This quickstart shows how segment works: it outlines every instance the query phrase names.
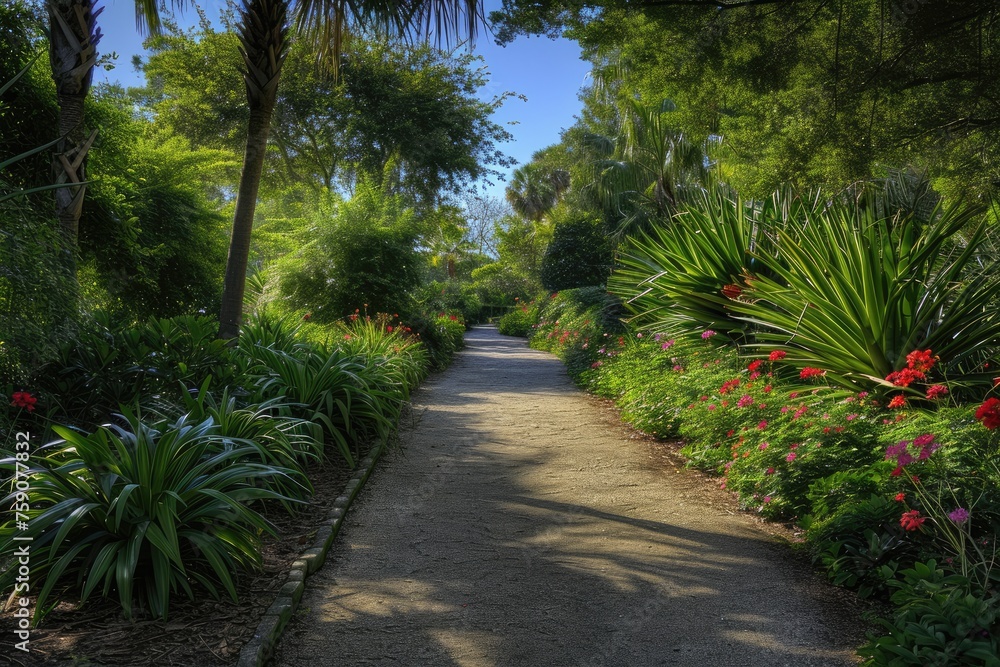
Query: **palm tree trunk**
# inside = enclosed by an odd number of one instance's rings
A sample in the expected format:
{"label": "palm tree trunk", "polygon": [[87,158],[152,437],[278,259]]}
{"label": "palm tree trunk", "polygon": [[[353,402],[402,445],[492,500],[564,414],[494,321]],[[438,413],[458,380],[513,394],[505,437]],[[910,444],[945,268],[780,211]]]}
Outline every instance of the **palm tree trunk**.
{"label": "palm tree trunk", "polygon": [[86,156],[96,136],[96,131],[87,136],[84,125],[84,104],[92,82],[93,71],[97,58],[96,46],[102,37],[95,20],[103,9],[95,9],[96,0],[47,0],[50,29],[49,54],[59,107],[59,133],[62,138],[53,156],[52,167],[54,183],[68,185],[55,191],[55,208],[64,239],[68,265],[75,271],[75,260],[80,218],[83,206]]}
{"label": "palm tree trunk", "polygon": [[243,305],[252,229],[271,120],[276,101],[276,94],[281,69],[287,50],[287,26],[288,0],[250,0],[243,10],[240,28],[241,53],[246,69],[244,73],[250,111],[247,140],[227,264],[221,305],[219,338],[234,339],[239,335],[243,312]]}

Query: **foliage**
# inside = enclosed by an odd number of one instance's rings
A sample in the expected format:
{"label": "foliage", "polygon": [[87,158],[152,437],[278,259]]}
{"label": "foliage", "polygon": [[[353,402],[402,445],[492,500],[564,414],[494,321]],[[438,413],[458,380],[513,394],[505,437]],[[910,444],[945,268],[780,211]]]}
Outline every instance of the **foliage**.
{"label": "foliage", "polygon": [[232,157],[214,150],[192,150],[187,141],[177,137],[146,138],[142,124],[133,119],[125,98],[113,91],[99,97],[88,113],[103,128],[89,163],[95,181],[88,191],[90,202],[79,235],[85,266],[81,282],[84,289],[100,307],[141,319],[152,315],[165,317],[202,310],[215,311],[221,288],[220,266],[224,264],[229,230],[215,203],[207,198],[204,183],[217,180],[232,164]]}
{"label": "foliage", "polygon": [[[51,608],[50,601],[74,590],[84,601],[96,592],[104,598],[116,595],[127,618],[133,616],[133,601],[147,606],[156,617],[167,618],[171,598],[181,591],[193,598],[195,583],[217,597],[223,589],[235,600],[234,574],[260,566],[259,533],[274,529],[244,502],[281,496],[257,484],[292,472],[248,459],[261,458],[261,446],[251,441],[223,440],[213,419],[197,423],[182,419],[149,426],[126,413],[127,427],[106,426],[89,435],[56,426],[61,438],[38,451],[31,463],[32,493],[28,534],[32,539],[32,573],[41,584],[36,605],[36,621]],[[16,536],[24,536],[11,519],[0,528],[0,553],[12,553]],[[11,567],[2,576],[4,588],[10,590],[17,570]],[[11,491],[4,503],[23,502],[18,491]],[[13,468],[10,458],[3,465]]]}
{"label": "foliage", "polygon": [[522,337],[527,338],[538,321],[537,302],[533,301],[529,303],[518,303],[507,313],[501,317],[497,324],[498,332],[503,335]]}
{"label": "foliage", "polygon": [[[308,39],[294,42],[284,65],[269,141],[273,161],[266,162],[265,190],[295,186],[321,191],[349,191],[362,178],[389,179],[387,186],[429,203],[441,192],[454,192],[478,178],[498,176],[497,168],[510,167],[510,159],[501,152],[499,145],[511,139],[510,133],[489,116],[507,98],[507,93],[488,103],[474,93],[488,83],[477,57],[466,54],[453,55],[428,46],[355,36],[342,58],[340,75],[335,79],[317,70],[315,49]],[[235,32],[217,32],[205,23],[188,34],[176,30],[148,42],[153,54],[141,65],[148,84],[140,92],[142,103],[156,114],[159,127],[187,138],[196,146],[224,149],[234,154],[241,152],[249,114],[239,68],[238,40]]]}
{"label": "foliage", "polygon": [[732,310],[761,329],[755,335],[765,350],[781,346],[800,367],[815,366],[827,371],[830,380],[856,389],[867,388],[906,366],[909,353],[930,348],[940,358],[944,377],[961,377],[961,385],[976,386],[977,392],[990,385],[990,379],[974,373],[995,354],[1000,336],[1000,320],[991,306],[1000,296],[1000,277],[982,251],[986,224],[973,218],[974,211],[953,207],[935,212],[927,225],[910,216],[892,216],[873,196],[856,203],[833,202],[818,214],[805,211],[805,216],[776,243],[776,260],[756,252],[776,278],[761,274],[748,281],[746,299],[731,303]]}
{"label": "foliage", "polygon": [[678,334],[711,328],[736,340],[744,339],[746,325],[732,311],[732,298],[738,298],[749,275],[757,276],[769,270],[760,257],[773,257],[773,241],[792,219],[820,206],[818,198],[798,198],[787,190],[777,192],[767,201],[756,204],[732,197],[720,187],[694,199],[675,216],[652,227],[647,233],[631,238],[621,251],[618,268],[609,282],[609,288],[625,300],[637,326]]}
{"label": "foliage", "polygon": [[[988,227],[970,211],[956,207],[934,210],[926,221],[891,204],[890,193],[863,193],[857,201],[841,198],[825,202],[817,195],[797,197],[784,190],[763,205],[752,205],[720,195],[690,207],[650,234],[633,240],[621,260],[622,268],[611,280],[612,288],[626,299],[638,325],[673,333],[713,328],[737,340],[752,342],[763,352],[781,349],[798,368],[820,367],[832,381],[856,390],[893,386],[886,376],[905,367],[909,353],[929,348],[941,359],[943,377],[963,378],[953,389],[975,386],[978,392],[991,380],[978,372],[994,353],[1000,325],[991,306],[1000,294],[1000,282],[987,255]],[[913,387],[904,391],[923,398]]]}
{"label": "foliage", "polygon": [[722,137],[725,150],[720,167],[727,181],[748,197],[764,197],[779,185],[844,187],[858,179],[879,176],[885,165],[912,165],[928,174],[947,196],[987,200],[996,190],[997,116],[992,113],[1000,51],[993,26],[998,9],[986,2],[879,2],[853,0],[837,3],[694,1],[633,4],[596,0],[582,2],[505,0],[502,10],[492,15],[500,41],[508,42],[519,33],[563,34],[579,42],[586,56],[599,70],[616,65],[612,90],[617,100],[673,100],[679,109],[671,123],[696,143],[710,136]]}
{"label": "foliage", "polygon": [[367,365],[379,369],[376,378],[377,387],[394,395],[400,401],[408,399],[410,391],[424,378],[429,368],[429,357],[425,344],[412,335],[412,328],[403,324],[398,315],[383,313],[373,318],[366,317],[348,318],[347,323],[338,323],[336,329],[338,334],[343,333],[336,345],[346,353],[364,361]]}
{"label": "foliage", "polygon": [[455,353],[464,347],[464,337],[466,326],[459,313],[441,311],[436,314],[424,314],[410,319],[410,331],[426,346],[431,362],[432,369],[439,370],[446,368],[450,363]]}
{"label": "foliage", "polygon": [[426,312],[459,312],[466,323],[473,323],[481,321],[481,313],[483,306],[480,296],[472,284],[462,281],[432,281],[420,287],[415,296],[420,308]]}
{"label": "foliage", "polygon": [[545,250],[540,269],[540,278],[545,289],[555,291],[595,285],[604,285],[611,270],[612,252],[599,220],[578,214],[556,219],[553,237]]}
{"label": "foliage", "polygon": [[891,597],[897,610],[892,621],[882,621],[889,634],[871,641],[858,652],[868,658],[865,664],[897,667],[912,666],[977,665],[993,667],[1000,664],[1000,643],[992,630],[1000,618],[1000,600],[995,592],[976,590],[965,577],[949,573],[934,560],[915,563],[913,567],[900,572],[901,579],[889,579],[889,585],[896,590]]}
{"label": "foliage", "polygon": [[547,297],[542,297],[537,309],[538,319],[529,343],[533,348],[553,352],[565,361],[570,375],[577,382],[581,373],[591,366],[599,356],[601,345],[626,330],[620,321],[621,305],[619,301],[599,287],[586,287],[554,293]]}
{"label": "foliage", "polygon": [[360,184],[352,199],[338,205],[332,218],[318,220],[314,239],[299,251],[283,258],[278,264],[280,297],[286,309],[291,311],[306,310],[319,322],[331,322],[354,312],[362,305],[376,312],[413,312],[410,290],[419,282],[420,258],[414,247],[417,233],[413,210],[407,206],[404,199],[372,184]]}
{"label": "foliage", "polygon": [[649,228],[655,221],[669,218],[685,200],[700,194],[703,188],[711,183],[708,160],[701,146],[691,141],[669,124],[667,115],[676,108],[668,99],[652,105],[631,99],[616,109],[618,137],[589,136],[589,141],[595,155],[593,180],[588,186],[610,220],[616,238],[621,239]]}
{"label": "foliage", "polygon": [[122,328],[105,314],[98,313],[86,328],[81,329],[75,339],[61,345],[56,358],[39,369],[34,381],[37,388],[53,404],[55,413],[60,419],[86,425],[100,423],[123,406],[132,406],[177,395],[178,387],[197,388],[208,376],[223,384],[236,379],[229,348],[216,337],[217,324],[213,318],[190,316],[163,319],[151,318],[142,325]]}

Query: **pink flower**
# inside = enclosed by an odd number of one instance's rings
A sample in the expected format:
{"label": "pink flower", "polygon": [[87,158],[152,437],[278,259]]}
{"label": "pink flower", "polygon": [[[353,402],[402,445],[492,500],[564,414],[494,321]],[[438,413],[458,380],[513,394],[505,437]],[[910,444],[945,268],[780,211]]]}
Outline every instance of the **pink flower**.
{"label": "pink flower", "polygon": [[701,335],[701,336],[703,340],[707,340],[716,335],[716,332],[710,329],[704,331]]}
{"label": "pink flower", "polygon": [[770,495],[766,495],[768,496],[764,496],[763,501],[765,504],[770,503],[772,499]]}
{"label": "pink flower", "polygon": [[741,408],[746,407],[753,404],[754,401],[752,396],[748,394],[744,394],[738,399],[737,403],[737,407]]}
{"label": "pink flower", "polygon": [[772,475],[776,472],[774,467],[768,467],[766,471],[765,472],[766,475]]}
{"label": "pink flower", "polygon": [[785,461],[789,462],[793,462],[797,457],[797,454],[794,452],[790,452],[786,457]]}
{"label": "pink flower", "polygon": [[766,420],[763,420],[758,423],[757,428],[760,430],[766,430],[768,424]]}
{"label": "pink flower", "polygon": [[759,446],[759,450],[763,451],[767,449],[769,447],[769,443],[765,441],[766,442],[762,442]]}
{"label": "pink flower", "polygon": [[970,513],[966,509],[959,507],[954,510],[948,514],[949,519],[955,523],[960,524],[964,523],[970,519]]}

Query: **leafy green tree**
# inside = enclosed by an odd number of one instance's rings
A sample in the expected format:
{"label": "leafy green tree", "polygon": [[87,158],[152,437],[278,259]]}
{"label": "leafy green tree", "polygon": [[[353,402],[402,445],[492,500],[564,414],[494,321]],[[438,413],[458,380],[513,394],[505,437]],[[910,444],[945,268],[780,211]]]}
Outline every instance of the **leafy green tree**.
{"label": "leafy green tree", "polygon": [[547,247],[541,263],[540,276],[544,289],[553,291],[605,284],[612,268],[612,249],[598,217],[584,215],[578,212],[571,212],[556,221],[552,240]]}
{"label": "leafy green tree", "polygon": [[497,14],[499,39],[507,41],[519,33],[557,33],[577,39],[596,68],[620,65],[614,92],[621,99],[671,99],[679,106],[675,126],[696,143],[712,135],[723,138],[722,178],[747,196],[766,198],[780,183],[842,187],[860,179],[883,176],[887,167],[911,165],[929,173],[937,188],[949,197],[989,197],[996,191],[999,117],[997,106],[1000,66],[1000,36],[992,28],[1000,13],[994,2],[845,0],[841,2],[757,0],[752,2],[695,0],[630,3],[627,7],[614,0],[586,0],[582,2],[505,0],[503,11]]}
{"label": "leafy green tree", "polygon": [[[351,189],[359,176],[389,178],[396,188],[432,205],[442,192],[457,192],[464,184],[482,177],[499,176],[498,168],[511,164],[497,147],[511,135],[489,117],[504,98],[484,103],[474,93],[485,84],[485,74],[472,55],[450,55],[426,45],[414,46],[387,40],[354,38],[343,56],[337,80],[316,69],[316,51],[309,42],[298,41],[289,48],[273,115],[263,181],[265,197],[298,184],[316,192]],[[173,31],[149,42],[154,54],[142,65],[148,85],[137,93],[143,104],[152,110],[160,127],[187,136],[195,145],[242,150],[242,129],[248,118],[247,104],[239,86],[238,38],[232,32],[218,32],[208,24],[190,32]]]}
{"label": "leafy green tree", "polygon": [[316,220],[313,240],[298,251],[285,256],[276,265],[282,310],[294,312],[308,311],[316,321],[330,322],[351,314],[366,307],[368,312],[408,313],[412,306],[412,290],[419,283],[422,260],[415,247],[419,230],[414,210],[408,207],[402,195],[389,193],[385,189],[363,180],[353,198],[336,206],[332,216]]}

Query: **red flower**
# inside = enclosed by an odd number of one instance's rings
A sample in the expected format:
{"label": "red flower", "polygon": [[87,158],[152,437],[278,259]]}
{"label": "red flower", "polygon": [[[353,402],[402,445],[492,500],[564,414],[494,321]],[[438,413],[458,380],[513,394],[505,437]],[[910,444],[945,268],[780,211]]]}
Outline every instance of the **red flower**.
{"label": "red flower", "polygon": [[734,379],[730,380],[723,383],[719,390],[719,394],[725,394],[735,388],[740,386],[741,381],[738,377]]}
{"label": "red flower", "polygon": [[900,502],[906,501],[905,500],[905,493],[899,492],[901,493],[897,493],[895,497],[895,501]]}
{"label": "red flower", "polygon": [[992,430],[1000,426],[1000,400],[994,397],[990,397],[976,410],[975,419],[982,421],[985,428]]}
{"label": "red flower", "polygon": [[31,395],[31,393],[26,391],[19,391],[12,394],[12,399],[11,406],[27,410],[29,413],[35,410],[37,402],[37,398]]}
{"label": "red flower", "polygon": [[933,400],[940,398],[944,396],[948,393],[948,389],[944,385],[938,384],[929,386],[926,393],[927,398]]}
{"label": "red flower", "polygon": [[912,511],[904,512],[900,520],[900,524],[906,531],[917,531],[926,520],[926,517],[921,517],[919,510],[910,510]]}
{"label": "red flower", "polygon": [[453,315],[451,315],[449,319],[452,321],[457,321],[457,316]]}
{"label": "red flower", "polygon": [[782,350],[775,350],[770,353],[769,358],[770,361],[780,361],[786,357],[786,352]]}
{"label": "red flower", "polygon": [[928,349],[923,351],[917,350],[910,352],[907,356],[908,367],[913,370],[918,372],[925,373],[930,370],[938,359],[938,357],[932,356],[932,350]]}
{"label": "red flower", "polygon": [[756,372],[761,367],[762,361],[758,359],[751,362],[748,366],[748,370],[752,372]]}
{"label": "red flower", "polygon": [[388,333],[392,333],[393,332],[393,328],[390,324],[386,329]]}
{"label": "red flower", "polygon": [[894,409],[904,407],[906,402],[905,397],[901,394],[897,394],[892,398],[888,404],[888,409]]}
{"label": "red flower", "polygon": [[924,380],[926,376],[923,372],[909,368],[907,368],[890,373],[885,379],[896,386],[903,387],[907,387],[913,382],[917,380]]}
{"label": "red flower", "polygon": [[825,375],[826,371],[822,369],[818,368],[808,367],[804,367],[800,372],[800,379],[808,379],[813,377],[817,377]]}

